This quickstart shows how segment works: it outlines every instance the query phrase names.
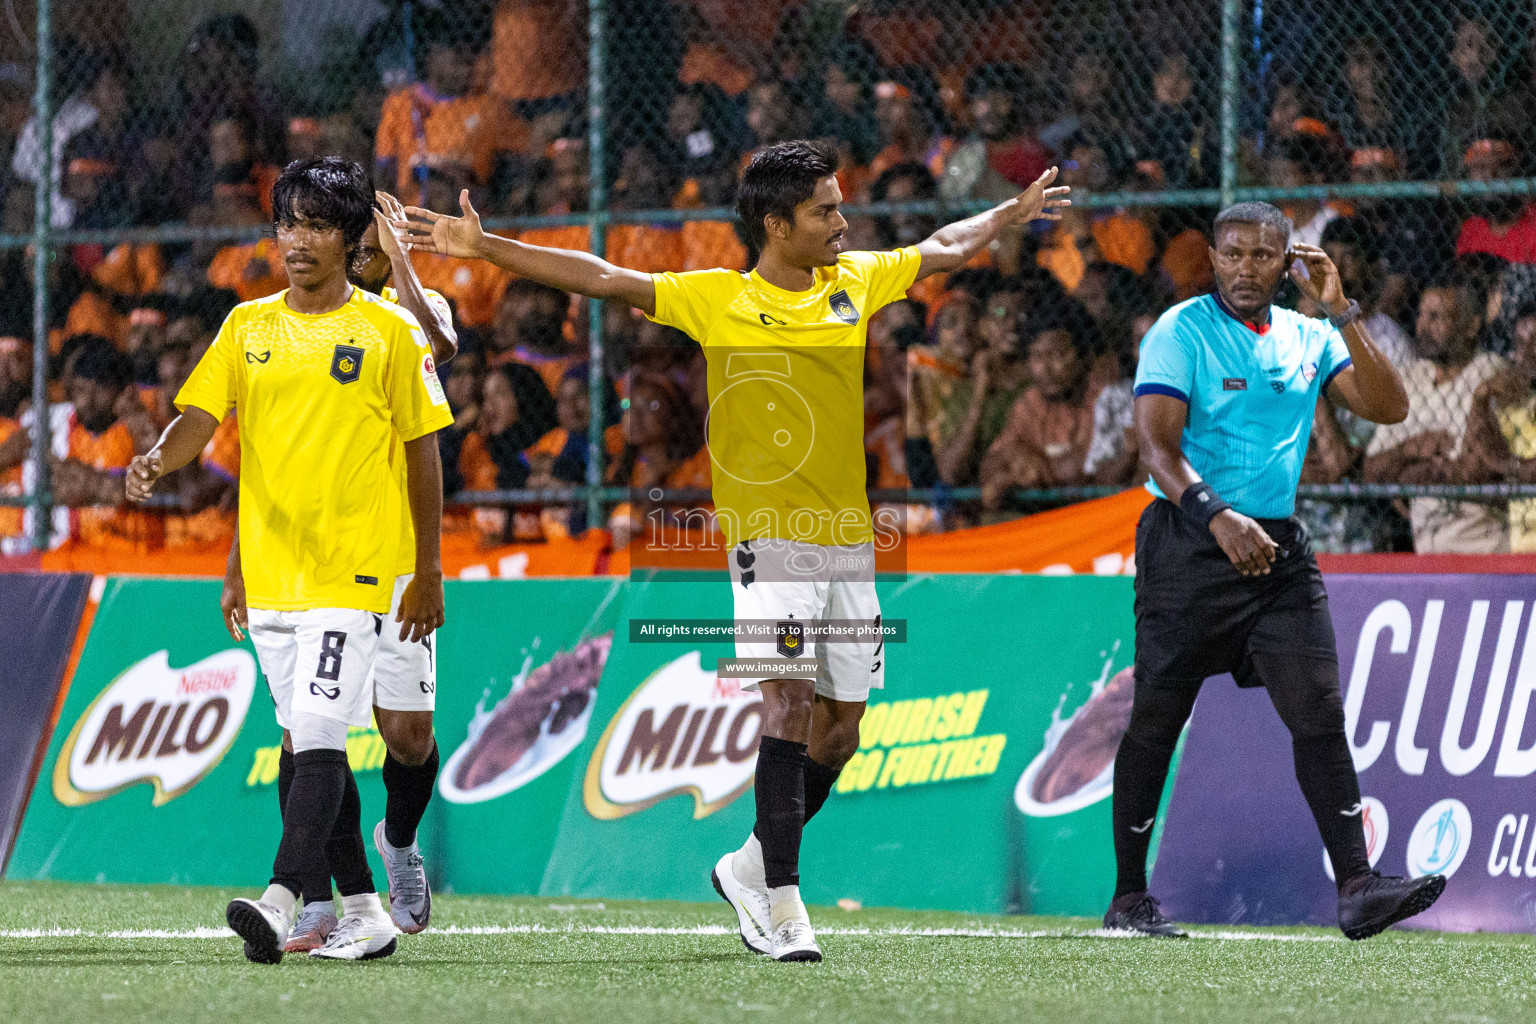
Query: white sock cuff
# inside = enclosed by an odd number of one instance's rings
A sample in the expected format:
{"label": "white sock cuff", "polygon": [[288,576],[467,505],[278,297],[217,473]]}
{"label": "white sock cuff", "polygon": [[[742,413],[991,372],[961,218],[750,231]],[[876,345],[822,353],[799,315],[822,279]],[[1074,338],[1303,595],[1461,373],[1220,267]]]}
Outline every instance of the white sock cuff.
{"label": "white sock cuff", "polygon": [[274,883],[269,885],[262,895],[259,900],[270,905],[277,907],[290,917],[293,913],[297,900],[297,896],[285,886]]}
{"label": "white sock cuff", "polygon": [[384,911],[377,892],[370,892],[355,895],[342,897],[343,916],[382,916]]}
{"label": "white sock cuff", "polygon": [[808,916],[799,892],[798,885],[788,885],[768,889],[770,907],[771,927],[776,928],[785,921],[797,919],[808,921]]}

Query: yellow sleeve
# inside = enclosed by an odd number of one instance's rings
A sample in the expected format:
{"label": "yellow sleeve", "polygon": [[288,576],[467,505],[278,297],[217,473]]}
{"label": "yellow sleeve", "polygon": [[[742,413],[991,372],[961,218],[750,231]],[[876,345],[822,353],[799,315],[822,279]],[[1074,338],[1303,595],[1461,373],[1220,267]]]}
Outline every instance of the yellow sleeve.
{"label": "yellow sleeve", "polygon": [[201,358],[176,397],[175,406],[184,411],[189,406],[196,406],[221,421],[235,404],[238,362],[243,355],[237,319],[242,314],[238,306],[227,317],[214,342]]}
{"label": "yellow sleeve", "polygon": [[702,343],[710,327],[744,285],[744,278],[739,272],[721,269],[690,272],[668,272],[652,274],[656,295],[656,312],[650,319],[682,331],[690,337]]}
{"label": "yellow sleeve", "polygon": [[403,317],[390,317],[390,341],[386,380],[386,390],[395,429],[401,439],[408,442],[451,425],[453,420],[445,394],[437,377],[430,350],[415,320],[407,314]]}
{"label": "yellow sleeve", "polygon": [[846,253],[841,258],[842,262],[864,281],[866,293],[865,314],[869,315],[886,305],[904,298],[908,289],[915,283],[921,260],[916,245],[891,251],[858,251]]}

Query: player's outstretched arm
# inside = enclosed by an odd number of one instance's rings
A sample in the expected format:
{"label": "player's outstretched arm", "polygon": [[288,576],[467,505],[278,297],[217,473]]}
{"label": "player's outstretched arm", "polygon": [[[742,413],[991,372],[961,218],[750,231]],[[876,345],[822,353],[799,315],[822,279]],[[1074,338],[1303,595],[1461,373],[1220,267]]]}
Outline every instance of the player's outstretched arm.
{"label": "player's outstretched arm", "polygon": [[437,439],[435,431],[404,443],[409,509],[414,528],[416,547],[415,574],[402,595],[395,621],[401,623],[399,640],[417,642],[444,624],[445,618],[440,547],[442,508],[442,473]]}
{"label": "player's outstretched arm", "polygon": [[195,459],[201,453],[213,436],[219,422],[212,414],[198,407],[188,405],[184,412],[169,424],[154,447],[146,455],[137,456],[131,461],[126,474],[126,493],[128,500],[141,503],[147,500],[152,492],[154,484],[160,477],[183,467]]}
{"label": "player's outstretched arm", "polygon": [[1038,219],[1061,220],[1061,208],[1071,206],[1068,186],[1050,187],[1058,172],[1057,167],[1051,167],[1020,195],[976,216],[943,227],[918,245],[921,261],[917,279],[963,267],[1008,225]]}
{"label": "player's outstretched arm", "polygon": [[482,259],[519,275],[565,291],[599,299],[621,300],[649,315],[655,314],[655,288],[650,275],[617,266],[588,253],[535,246],[483,232],[480,219],[469,200],[468,190],[463,190],[459,199],[463,213],[459,218],[415,207],[406,207],[404,221],[393,221],[410,249],[468,259]]}
{"label": "player's outstretched arm", "polygon": [[1154,480],[1163,492],[1188,512],[1192,511],[1183,497],[1198,485],[1203,489],[1207,502],[1213,499],[1222,510],[1207,520],[1206,527],[1242,576],[1266,575],[1275,559],[1277,546],[1257,522],[1227,506],[1200,478],[1182,452],[1182,436],[1188,413],[1187,403],[1175,397],[1159,394],[1146,394],[1134,398],[1134,418],[1138,442]]}
{"label": "player's outstretched arm", "polygon": [[420,324],[430,346],[434,360],[439,366],[446,363],[457,354],[457,337],[449,314],[430,301],[404,249],[404,244],[394,223],[406,220],[403,205],[389,193],[376,192],[378,207],[375,212],[381,247],[390,261],[391,273],[400,305],[414,315]]}

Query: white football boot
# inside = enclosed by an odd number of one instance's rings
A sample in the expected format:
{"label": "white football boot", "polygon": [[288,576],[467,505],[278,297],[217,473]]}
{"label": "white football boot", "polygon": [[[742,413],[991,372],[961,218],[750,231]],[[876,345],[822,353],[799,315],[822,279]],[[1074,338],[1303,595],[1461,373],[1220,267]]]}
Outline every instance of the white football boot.
{"label": "white football boot", "polygon": [[305,953],[322,946],[337,927],[338,921],[332,901],[317,901],[306,904],[294,923],[283,949],[287,953]]}
{"label": "white football boot", "polygon": [[418,848],[414,841],[408,848],[397,848],[389,844],[385,836],[385,823],[381,819],[373,833],[374,845],[385,866],[391,904],[390,916],[399,929],[408,934],[418,934],[428,926],[431,910],[431,894]]}
{"label": "white football boot", "polygon": [[371,904],[353,913],[353,907],[344,907],[344,914],[324,945],[310,951],[309,956],[317,958],[343,960],[369,960],[387,957],[396,951],[399,931],[383,909],[375,893],[366,895],[372,899],[350,898]]}
{"label": "white football boot", "polygon": [[820,962],[823,957],[808,919],[792,918],[782,922],[773,932],[773,959],[783,962]]}
{"label": "white football boot", "polygon": [[738,851],[732,851],[725,854],[717,863],[711,874],[711,880],[716,891],[738,914],[740,938],[749,950],[764,955],[773,955],[774,945],[770,925],[770,910],[767,890],[740,879],[733,867]]}
{"label": "white football boot", "polygon": [[255,963],[276,964],[281,961],[288,936],[292,926],[293,911],[268,901],[239,898],[228,903],[226,910],[226,920],[230,928],[245,941],[244,952],[247,959]]}

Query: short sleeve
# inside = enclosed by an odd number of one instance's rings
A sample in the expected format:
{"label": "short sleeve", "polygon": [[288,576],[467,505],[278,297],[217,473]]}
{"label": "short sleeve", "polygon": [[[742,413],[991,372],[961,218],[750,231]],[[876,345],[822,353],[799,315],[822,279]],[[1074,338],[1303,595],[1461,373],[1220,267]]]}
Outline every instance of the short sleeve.
{"label": "short sleeve", "polygon": [[175,405],[183,411],[190,406],[201,408],[220,422],[236,403],[237,372],[238,362],[242,355],[242,348],[237,320],[241,310],[237,307],[226,319],[213,343],[199,361],[176,397]]}
{"label": "short sleeve", "polygon": [[905,297],[906,292],[915,282],[921,263],[921,257],[915,245],[891,251],[857,251],[844,254],[840,260],[854,269],[865,280],[867,315]]}
{"label": "short sleeve", "polygon": [[649,318],[655,322],[676,328],[701,344],[727,303],[739,293],[744,283],[741,273],[729,270],[716,269],[690,272],[665,272],[652,275],[656,295],[655,314]]}
{"label": "short sleeve", "polygon": [[436,367],[424,336],[408,313],[394,322],[389,329],[394,334],[390,341],[386,388],[395,429],[402,441],[411,441],[451,425],[453,420],[445,394],[436,373]]}
{"label": "short sleeve", "polygon": [[1336,376],[1353,363],[1346,343],[1340,331],[1331,324],[1324,321],[1322,328],[1324,343],[1318,374],[1322,381],[1319,394],[1325,394]]}
{"label": "short sleeve", "polygon": [[1177,318],[1169,312],[1161,317],[1143,339],[1135,382],[1135,397],[1152,394],[1167,395],[1188,403],[1194,388],[1194,374],[1195,364],[1192,340],[1179,326]]}

